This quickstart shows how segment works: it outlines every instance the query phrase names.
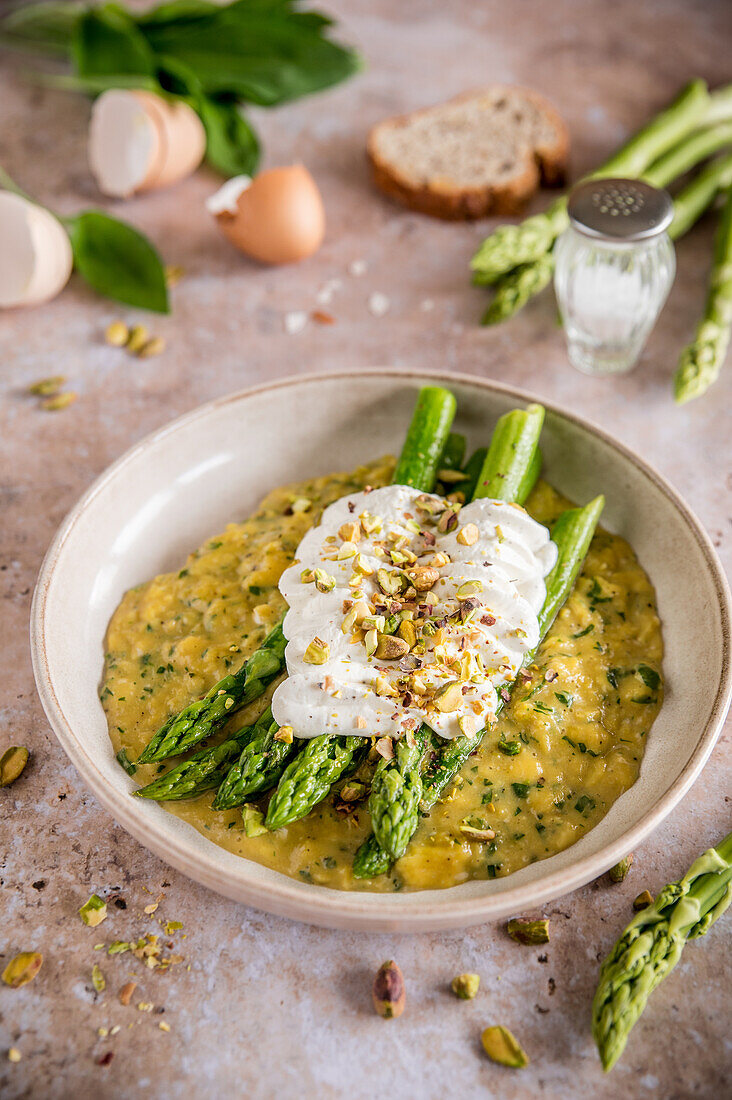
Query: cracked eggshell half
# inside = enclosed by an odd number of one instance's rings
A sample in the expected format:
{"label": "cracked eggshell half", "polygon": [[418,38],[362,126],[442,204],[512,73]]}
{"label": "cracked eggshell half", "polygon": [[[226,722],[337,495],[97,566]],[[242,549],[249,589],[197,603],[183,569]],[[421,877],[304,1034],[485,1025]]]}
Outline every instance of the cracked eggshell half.
{"label": "cracked eggshell half", "polygon": [[102,193],[115,197],[127,197],[137,192],[168,186],[190,175],[202,162],[206,144],[205,130],[198,116],[186,103],[169,101],[152,93],[139,90],[109,90],[97,98],[92,109],[88,145],[89,166]]}
{"label": "cracked eggshell half", "polygon": [[37,304],[55,297],[67,283],[73,267],[73,254],[68,236],[60,222],[47,210],[12,192],[3,190],[0,197],[0,308]]}
{"label": "cracked eggshell half", "polygon": [[303,165],[267,169],[254,177],[241,176],[228,180],[207,202],[207,209],[214,216],[221,231],[238,249],[253,258],[267,264],[283,264],[300,261],[315,253],[322,243],[325,232],[325,214],[321,196],[313,177]]}

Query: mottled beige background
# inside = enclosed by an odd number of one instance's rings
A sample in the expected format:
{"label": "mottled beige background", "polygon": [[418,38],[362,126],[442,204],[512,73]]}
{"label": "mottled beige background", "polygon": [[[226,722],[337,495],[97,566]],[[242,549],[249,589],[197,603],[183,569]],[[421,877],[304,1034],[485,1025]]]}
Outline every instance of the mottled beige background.
{"label": "mottled beige background", "polygon": [[[468,285],[466,261],[489,225],[438,224],[395,207],[370,190],[363,159],[365,131],[375,120],[487,81],[523,81],[549,95],[571,125],[575,173],[593,165],[693,75],[729,81],[732,10],[727,0],[485,1],[341,0],[328,5],[368,59],[368,71],[345,87],[258,118],[269,165],[303,159],[322,186],[329,218],[327,242],[316,259],[292,269],[260,270],[236,254],[212,229],[202,203],[218,182],[207,170],[172,191],[109,206],[150,233],[168,261],[183,264],[189,275],[175,291],[173,316],[152,323],[170,342],[164,357],[139,362],[103,345],[102,332],[112,318],[144,319],[95,297],[75,280],[51,306],[0,316],[2,423],[0,430],[0,578],[3,654],[0,742],[29,744],[34,757],[22,780],[1,794],[0,949],[6,956],[28,948],[44,952],[44,967],[32,986],[0,992],[0,1095],[10,1098],[108,1098],[471,1097],[722,1098],[730,1071],[730,917],[686,952],[674,976],[658,990],[611,1079],[603,1080],[589,1032],[589,1005],[599,960],[628,919],[631,899],[645,886],[655,891],[730,827],[729,727],[691,794],[638,854],[632,876],[620,887],[598,882],[545,908],[553,927],[547,951],[516,946],[498,926],[420,937],[344,934],[293,924],[218,898],[169,869],[125,834],[88,794],[51,734],[35,694],[26,640],[31,591],[44,550],[66,511],[107,464],[147,433],[209,398],[284,374],[381,363],[455,369],[511,381],[596,419],[658,466],[694,505],[728,565],[732,557],[730,443],[731,366],[706,400],[678,411],[670,401],[670,374],[701,307],[712,232],[708,222],[680,245],[677,283],[639,371],[620,382],[590,381],[569,369],[550,294],[513,323],[490,331],[476,326],[484,297]],[[28,191],[66,213],[100,201],[84,165],[87,101],[31,87],[18,79],[22,63],[0,60],[0,161]],[[148,974],[130,955],[101,960],[91,945],[155,930],[158,916],[184,921],[186,963],[166,974]],[[399,960],[408,984],[408,1008],[400,1021],[385,1023],[371,1014],[369,987],[374,969],[389,955]],[[513,1027],[531,1054],[531,1067],[515,1074],[490,1064],[479,1052],[479,1030],[492,1021]],[[65,413],[44,415],[26,395],[28,384],[50,373],[66,373],[80,400]],[[98,931],[83,928],[75,912],[88,893],[115,887],[125,901]],[[331,280],[333,324],[286,335],[284,314],[318,308],[318,294]],[[482,974],[482,992],[473,1003],[457,1003],[446,990],[454,973],[470,969]],[[161,1015],[118,1005],[116,992],[129,975],[141,982],[134,998],[165,1008]],[[89,970],[99,959],[109,983],[106,994],[94,995]],[[373,292],[388,296],[390,311],[376,319],[367,306]],[[166,896],[152,917],[141,912],[162,890]],[[11,1044],[24,1055],[17,1066],[4,1060]],[[120,1026],[115,1037],[99,1040],[96,1028]],[[361,277],[347,270],[358,259],[369,265]]]}

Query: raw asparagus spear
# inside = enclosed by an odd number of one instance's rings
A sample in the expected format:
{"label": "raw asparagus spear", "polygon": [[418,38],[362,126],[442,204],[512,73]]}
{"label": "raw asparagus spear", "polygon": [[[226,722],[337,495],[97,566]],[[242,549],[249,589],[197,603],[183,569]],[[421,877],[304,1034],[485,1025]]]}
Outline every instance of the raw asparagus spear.
{"label": "raw asparagus spear", "polygon": [[[403,739],[395,744],[394,760],[378,764],[374,777],[369,803],[375,838],[368,838],[355,855],[353,869],[355,877],[370,877],[372,873],[384,873],[392,859],[400,858],[418,825],[419,803],[423,795],[420,763],[426,738],[432,735],[429,726],[421,725],[412,747]],[[534,404],[524,409],[513,410],[500,417],[494,430],[489,448],[476,484],[473,500],[483,496],[512,502],[524,491],[527,496],[538,472],[535,459],[545,411],[542,406]],[[373,867],[383,867],[383,871],[373,871]]]}
{"label": "raw asparagus spear", "polygon": [[697,859],[682,879],[665,887],[652,904],[634,917],[602,965],[592,1010],[592,1029],[604,1070],[609,1071],[623,1052],[630,1031],[641,1015],[652,992],[678,962],[685,944],[688,940],[705,934],[732,901],[732,832],[715,848],[711,848]]}
{"label": "raw asparagus spear", "polygon": [[[705,115],[710,110],[710,97],[704,81],[696,80],[688,84],[673,103],[633,136],[629,141],[591,176],[640,176],[650,165],[690,132],[703,124]],[[483,242],[471,261],[475,283],[490,284],[520,265],[534,262],[550,251],[554,241],[568,224],[566,195],[553,202],[546,212],[530,217],[518,225],[502,226]]]}
{"label": "raw asparagus spear", "polygon": [[[360,759],[367,744],[364,738],[324,734],[310,740],[307,746],[289,765],[270,803],[267,819],[269,829],[279,828],[304,816],[327,795],[331,785]],[[431,491],[434,485],[440,460],[448,440],[456,406],[455,397],[444,388],[428,386],[420,390],[414,412],[394,475],[394,484],[406,484],[425,491]]]}
{"label": "raw asparagus spear", "polygon": [[461,489],[465,495],[465,500],[471,500],[474,494],[477,481],[484,464],[487,453],[487,447],[481,447],[476,449],[465,464],[464,471],[466,478],[465,482],[461,484]]}
{"label": "raw asparagus spear", "polygon": [[197,752],[186,761],[176,766],[147,785],[134,791],[134,796],[161,801],[177,800],[196,797],[206,791],[218,786],[226,773],[233,758],[241,753],[243,747],[252,735],[256,727],[245,727],[231,738],[214,747]]}
{"label": "raw asparagus spear", "polygon": [[732,186],[728,192],[715,239],[713,263],[704,314],[697,328],[694,340],[683,350],[674,379],[674,394],[676,402],[681,404],[703,395],[718,377],[726,356],[732,327]]}
{"label": "raw asparagus spear", "polygon": [[460,470],[464,458],[466,446],[466,440],[465,436],[459,433],[450,432],[439,461],[439,470]]}
{"label": "raw asparagus spear", "polygon": [[[495,285],[493,298],[483,318],[485,324],[494,324],[506,320],[522,309],[533,296],[541,292],[551,279],[554,267],[554,256],[551,252],[534,263],[523,265],[498,280]],[[732,182],[732,158],[726,156],[708,165],[681,190],[674,200],[674,217],[668,231],[671,239],[677,239],[685,234],[712,203],[718,193]],[[644,174],[644,178],[658,186],[665,186],[676,177],[670,173],[682,173],[708,154],[711,144],[702,138],[705,134],[695,134]]]}
{"label": "raw asparagus spear", "polygon": [[267,636],[259,649],[253,653],[237,672],[227,676],[214,686],[204,698],[191,704],[176,715],[171,716],[155,735],[139,757],[138,763],[147,763],[183,753],[214,733],[237,711],[263,694],[269,684],[283,671],[286,640],[280,623]]}
{"label": "raw asparagus spear", "polygon": [[289,760],[297,752],[301,742],[293,741],[289,743],[275,739],[280,726],[273,721],[270,708],[265,718],[258,723],[251,738],[241,751],[239,760],[226,773],[212,804],[213,808],[218,810],[232,808],[243,804],[251,795],[267,790],[276,785],[282,775]]}
{"label": "raw asparagus spear", "polygon": [[270,802],[266,818],[266,825],[269,830],[276,830],[307,815],[313,807],[326,797],[332,785],[349,770],[357,766],[370,747],[370,742],[364,737],[321,735],[309,740],[305,747],[285,769],[275,793]]}

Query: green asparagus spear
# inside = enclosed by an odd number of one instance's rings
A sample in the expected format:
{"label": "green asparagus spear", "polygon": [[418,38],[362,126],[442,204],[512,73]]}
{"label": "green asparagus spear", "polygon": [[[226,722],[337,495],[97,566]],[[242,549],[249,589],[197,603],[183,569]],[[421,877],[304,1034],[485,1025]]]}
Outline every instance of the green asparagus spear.
{"label": "green asparagus spear", "polygon": [[358,766],[370,747],[370,742],[364,737],[321,735],[309,740],[304,748],[284,770],[275,793],[270,801],[266,818],[266,827],[273,831],[307,815],[314,806],[326,797],[332,785],[349,770]]}
{"label": "green asparagus spear", "polygon": [[466,476],[465,482],[461,484],[461,489],[465,495],[465,500],[472,500],[479,476],[484,464],[487,453],[487,447],[480,447],[474,451],[464,466],[464,472]]}
{"label": "green asparagus spear", "polygon": [[488,452],[474,491],[474,499],[486,497],[509,502],[518,501],[519,495],[525,491],[531,474],[545,415],[545,409],[539,404],[533,404],[524,409],[513,410],[500,417],[494,430]]}
{"label": "green asparagus spear", "polygon": [[[674,199],[674,216],[668,231],[674,241],[684,235],[712,203],[718,193],[732,182],[732,157],[726,156],[709,164],[682,189]],[[534,263],[521,266],[498,280],[494,288],[494,296],[483,318],[485,324],[494,324],[506,320],[524,307],[531,297],[540,292],[550,281],[554,266],[554,256],[551,252]],[[665,186],[676,177],[671,173],[682,173],[700,161],[713,147],[704,134],[695,134],[656,163],[643,177],[657,186]],[[732,132],[732,123],[724,129]]]}
{"label": "green asparagus spear", "polygon": [[[546,580],[546,598],[538,617],[540,641],[544,638],[556,616],[571,592],[587,552],[604,505],[604,498],[599,496],[583,507],[564,511],[552,529],[552,539],[558,547],[557,562]],[[441,796],[447,786],[460,770],[470,754],[478,747],[479,741],[460,736],[453,739],[445,746],[442,752],[428,767],[423,780],[424,791],[421,804],[422,811],[429,809]],[[530,663],[537,651],[533,650],[526,655],[524,664]],[[497,714],[503,708],[499,703]]]}
{"label": "green asparagus spear", "polygon": [[[312,739],[288,766],[270,803],[267,820],[268,828],[279,828],[306,815],[320,801],[326,797],[332,784],[361,759],[367,744],[364,738],[324,734]],[[420,390],[414,412],[393,478],[394,484],[407,484],[426,492],[433,489],[441,457],[447,443],[456,405],[454,396],[444,388],[428,386]]]}
{"label": "green asparagus spear", "polygon": [[283,773],[288,762],[301,745],[301,741],[286,742],[275,739],[280,726],[273,721],[270,709],[265,720],[258,723],[251,738],[241,751],[239,759],[225,774],[212,804],[215,810],[227,809],[242,805],[251,795],[267,790],[276,785]]}
{"label": "green asparagus spear", "polygon": [[465,436],[459,433],[450,432],[439,460],[438,470],[460,470],[464,458],[466,446],[466,440]]}
{"label": "green asparagus spear", "polygon": [[730,187],[715,238],[713,262],[704,314],[697,328],[694,340],[683,350],[674,379],[674,394],[676,402],[680,404],[701,396],[717,379],[725,359],[730,340],[732,325],[732,187]]}
{"label": "green asparagus spear", "polygon": [[678,962],[685,944],[688,940],[705,934],[732,901],[732,832],[715,848],[711,848],[697,859],[682,879],[665,887],[650,906],[637,913],[603,963],[592,1009],[592,1029],[604,1070],[609,1071],[623,1052],[629,1033],[641,1015],[652,992]]}
{"label": "green asparagus spear", "polygon": [[280,623],[267,636],[259,649],[253,653],[236,673],[227,676],[214,686],[204,698],[191,704],[176,715],[171,716],[152,739],[138,759],[138,763],[147,763],[183,753],[214,733],[237,711],[263,694],[267,687],[283,671],[286,640]]}
{"label": "green asparagus spear", "polygon": [[393,761],[380,760],[374,773],[369,801],[369,806],[375,838],[380,848],[392,859],[398,859],[403,855],[410,839],[417,827],[419,815],[419,803],[422,791],[420,764],[427,733],[426,727],[420,727],[410,744],[406,737],[395,742]]}
{"label": "green asparagus spear", "polygon": [[[710,110],[710,97],[704,81],[696,80],[688,84],[673,103],[633,136],[622,148],[593,173],[593,177],[614,176],[636,177],[643,174],[650,165],[690,132],[704,123],[705,114]],[[475,283],[490,284],[520,265],[534,263],[550,251],[554,241],[568,224],[566,195],[553,202],[546,212],[530,217],[518,225],[503,225],[483,242],[471,261]]]}
{"label": "green asparagus spear", "polygon": [[420,390],[414,412],[394,475],[393,482],[398,485],[407,485],[430,491],[434,485],[441,456],[447,442],[456,407],[454,395],[441,387],[425,386]]}
{"label": "green asparagus spear", "polygon": [[169,801],[196,797],[206,791],[218,786],[226,773],[233,758],[241,753],[242,749],[252,735],[256,727],[245,727],[231,738],[214,747],[197,752],[186,761],[172,768],[166,773],[145,786],[134,791],[134,796],[161,801]]}
{"label": "green asparagus spear", "polygon": [[[423,796],[420,763],[427,737],[432,736],[429,727],[423,724],[411,746],[404,740],[396,742],[394,761],[379,763],[374,777],[369,803],[374,830],[374,839],[369,838],[361,845],[354,859],[353,872],[356,877],[371,877],[372,873],[385,873],[391,860],[402,856],[418,824],[420,800]],[[536,456],[544,415],[543,406],[533,404],[524,409],[513,410],[500,417],[493,432],[490,445],[475,487],[473,499],[484,497],[514,502],[521,494],[527,495],[538,475]]]}

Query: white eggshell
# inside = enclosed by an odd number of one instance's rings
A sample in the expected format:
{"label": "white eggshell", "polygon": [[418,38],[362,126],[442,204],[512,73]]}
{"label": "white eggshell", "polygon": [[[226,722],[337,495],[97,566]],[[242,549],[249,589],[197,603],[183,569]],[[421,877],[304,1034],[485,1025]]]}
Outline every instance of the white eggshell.
{"label": "white eggshell", "polygon": [[73,266],[72,249],[66,232],[57,219],[47,210],[12,192],[0,190],[0,308],[34,304],[54,298],[68,282]]}

